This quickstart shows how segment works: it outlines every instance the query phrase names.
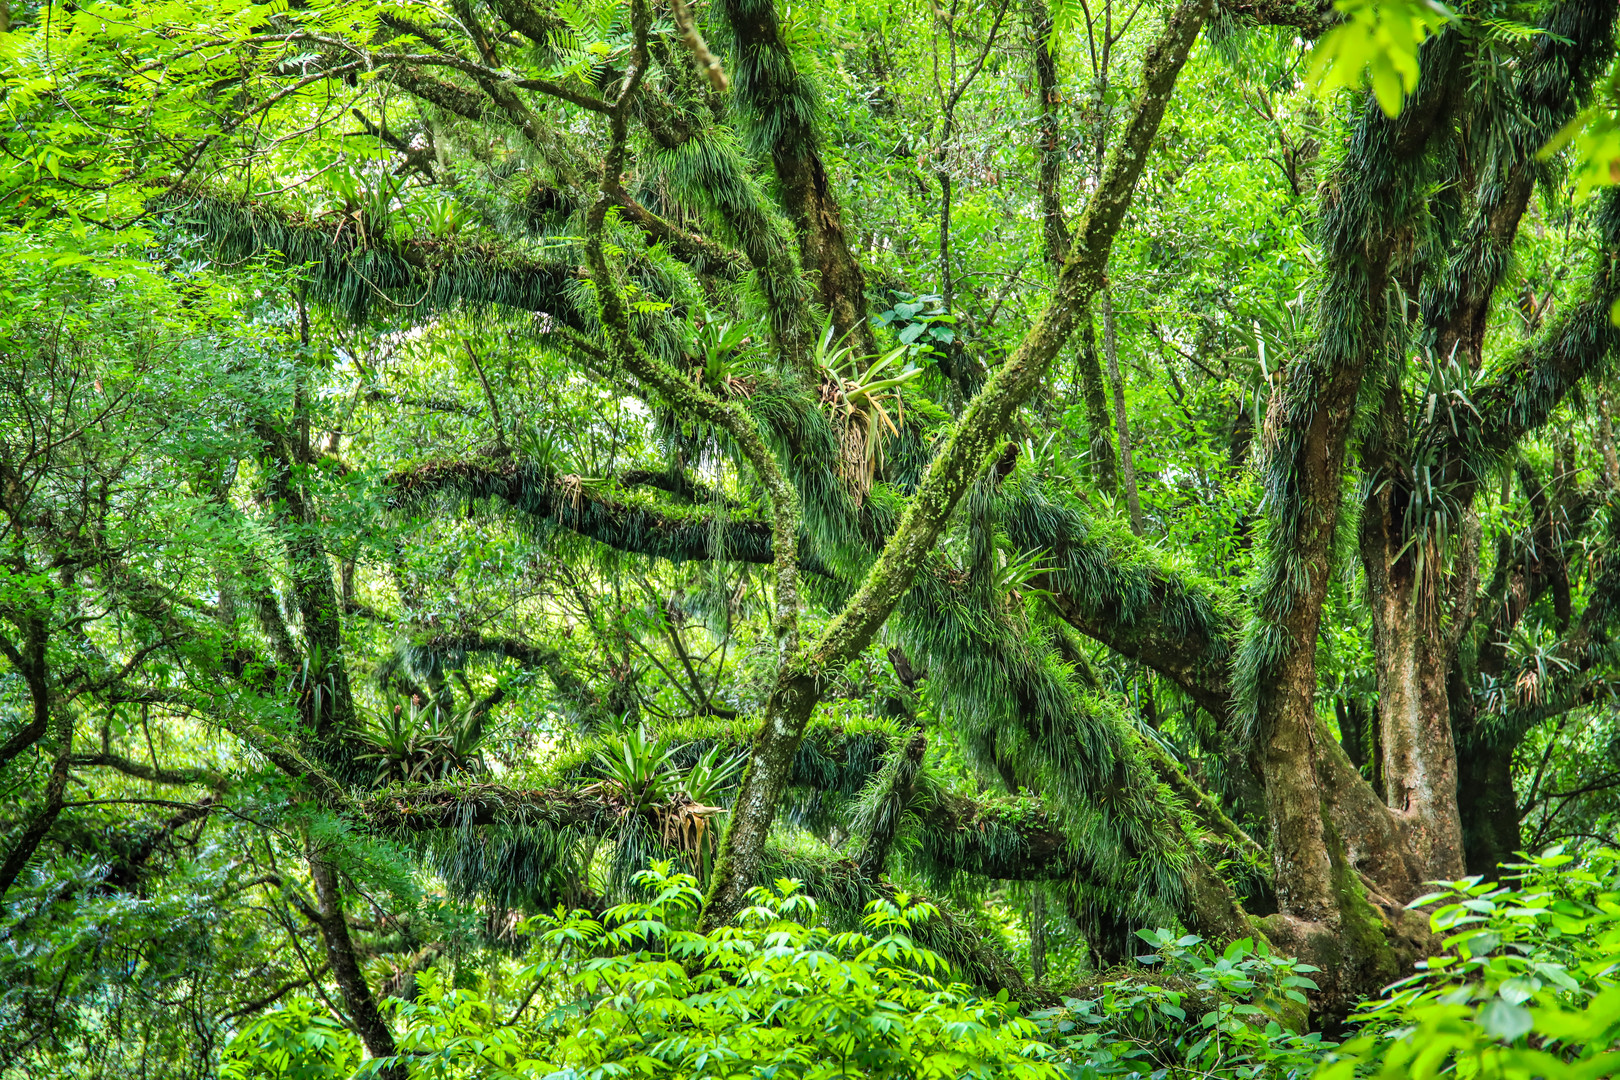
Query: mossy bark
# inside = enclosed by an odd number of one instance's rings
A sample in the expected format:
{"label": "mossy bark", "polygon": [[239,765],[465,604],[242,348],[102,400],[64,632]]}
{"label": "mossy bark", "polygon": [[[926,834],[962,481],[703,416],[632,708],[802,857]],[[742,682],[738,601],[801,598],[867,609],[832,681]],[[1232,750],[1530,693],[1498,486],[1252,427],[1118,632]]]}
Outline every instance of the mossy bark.
{"label": "mossy bark", "polygon": [[[1263,472],[1270,529],[1255,610],[1239,667],[1241,700],[1245,700],[1264,788],[1280,913],[1266,920],[1274,942],[1303,956],[1330,958],[1336,981],[1319,998],[1325,1008],[1387,982],[1389,940],[1369,916],[1364,885],[1351,863],[1324,792],[1337,761],[1350,771],[1337,797],[1364,802],[1371,794],[1316,717],[1316,646],[1331,573],[1347,452],[1365,372],[1393,346],[1390,265],[1411,217],[1423,207],[1426,152],[1435,133],[1449,131],[1464,44],[1456,34],[1442,33],[1425,46],[1419,88],[1397,119],[1387,118],[1369,102],[1335,176],[1323,189],[1322,240],[1325,271],[1317,311],[1318,337],[1313,350],[1288,365],[1266,417]],[[1363,833],[1354,840],[1390,871],[1405,861],[1398,829],[1379,837]],[[1364,805],[1352,807],[1375,822],[1382,811]],[[1410,895],[1385,896],[1395,911]]]}
{"label": "mossy bark", "polygon": [[1500,876],[1502,864],[1513,861],[1522,844],[1521,825],[1512,772],[1513,755],[1519,740],[1509,739],[1489,743],[1477,738],[1459,745],[1458,766],[1459,778],[1458,797],[1463,836],[1464,873],[1494,880]]}
{"label": "mossy bark", "polygon": [[1111,497],[1118,493],[1119,475],[1105,384],[1093,321],[1088,312],[1081,330],[1081,343],[1076,359],[1076,374],[1079,381],[1086,412],[1091,470],[1098,489]]}
{"label": "mossy bark", "polygon": [[1060,84],[1052,41],[1054,24],[1045,0],[1028,0],[1027,10],[1033,71],[1038,95],[1037,153],[1039,158],[1038,192],[1040,198],[1044,251],[1047,262],[1055,270],[1060,270],[1069,245],[1069,237],[1063,213],[1061,194],[1062,149],[1060,145]]}
{"label": "mossy bark", "polygon": [[[312,851],[307,860],[318,903],[319,926],[330,967],[349,1015],[370,1058],[394,1058],[398,1054],[392,1032],[382,1015],[362,970],[350,933],[339,890],[337,870],[326,857]],[[403,1061],[397,1061],[375,1073],[383,1080],[406,1080],[407,1068]]]}
{"label": "mossy bark", "polygon": [[1441,552],[1432,540],[1407,537],[1401,487],[1392,483],[1375,487],[1362,510],[1360,543],[1372,619],[1378,694],[1380,765],[1384,801],[1402,824],[1409,847],[1425,879],[1450,880],[1463,875],[1462,827],[1458,807],[1458,778],[1447,683],[1454,647],[1441,625],[1443,613]]}
{"label": "mossy bark", "polygon": [[867,318],[863,274],[846,238],[841,209],[821,158],[815,116],[817,105],[812,88],[797,66],[783,33],[773,0],[722,0],[718,9],[730,26],[734,45],[734,97],[737,105],[749,122],[756,147],[770,156],[779,182],[782,202],[799,235],[801,266],[814,280],[817,298],[830,317],[837,337],[849,339],[859,353],[876,353],[876,342]]}

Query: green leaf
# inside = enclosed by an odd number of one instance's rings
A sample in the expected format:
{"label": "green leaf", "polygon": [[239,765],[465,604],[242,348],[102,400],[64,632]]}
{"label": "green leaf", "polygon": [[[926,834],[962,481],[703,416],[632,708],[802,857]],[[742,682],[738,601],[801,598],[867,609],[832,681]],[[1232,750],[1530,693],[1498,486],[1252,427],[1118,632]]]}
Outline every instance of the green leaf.
{"label": "green leaf", "polygon": [[1529,1032],[1533,1026],[1530,1010],[1499,999],[1494,999],[1479,1010],[1478,1022],[1491,1035],[1504,1042],[1513,1042]]}

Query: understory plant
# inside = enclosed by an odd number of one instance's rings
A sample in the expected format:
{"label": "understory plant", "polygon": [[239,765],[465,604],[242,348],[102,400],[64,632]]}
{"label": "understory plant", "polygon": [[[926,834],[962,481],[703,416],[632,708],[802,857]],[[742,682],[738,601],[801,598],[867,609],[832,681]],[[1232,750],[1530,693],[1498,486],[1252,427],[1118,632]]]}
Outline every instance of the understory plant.
{"label": "understory plant", "polygon": [[1574,857],[1557,848],[1513,867],[1502,883],[1467,877],[1417,899],[1412,906],[1431,908],[1431,927],[1442,936],[1442,952],[1419,964],[1417,972],[1363,1005],[1352,1019],[1360,1024],[1360,1034],[1340,1048],[1320,1073],[1322,1080],[1349,1080],[1356,1075],[1423,1080],[1442,1076],[1499,1078],[1503,1080],[1588,1080],[1620,1074],[1620,852],[1605,849],[1577,864]]}
{"label": "understory plant", "polygon": [[1160,929],[1137,932],[1153,951],[1136,959],[1143,969],[1077,989],[1060,1007],[1037,1011],[1032,1015],[1074,1076],[1218,1076],[1251,1080],[1262,1077],[1311,1076],[1328,1046],[1317,1033],[1302,1034],[1293,1029],[1303,1025],[1307,990],[1317,986],[1309,976],[1316,968],[1271,953],[1264,939],[1239,939],[1218,953],[1199,937]]}
{"label": "understory plant", "polygon": [[579,911],[529,919],[520,931],[533,936],[520,1005],[514,1010],[480,991],[429,978],[417,1002],[402,1006],[400,1050],[415,1075],[442,1077],[565,1077],[574,1080],[628,1080],[635,1077],[926,1078],[993,1077],[1011,1080],[1054,1080],[1062,1074],[1031,1020],[1022,1018],[1004,994],[989,1000],[954,980],[945,961],[913,940],[913,928],[937,915],[932,906],[899,897],[870,904],[860,931],[836,932],[821,921],[816,902],[789,880],[754,890],[738,924],[705,934],[695,930],[702,897],[696,879],[660,863],[636,877],[647,899],[614,907],[600,922]]}
{"label": "understory plant", "polygon": [[[1218,951],[1198,937],[1161,929],[1138,932],[1149,951],[1135,958],[1136,970],[1114,970],[1071,991],[1059,1005],[1021,1013],[1005,992],[988,999],[955,980],[947,961],[916,943],[915,931],[938,912],[901,894],[869,904],[861,931],[838,932],[823,922],[817,903],[790,880],[754,890],[738,924],[704,934],[695,929],[701,898],[696,879],[660,862],[635,877],[644,899],[611,908],[600,921],[581,911],[531,917],[516,929],[529,945],[521,964],[479,977],[424,971],[416,1000],[396,1007],[399,1057],[413,1077],[573,1080],[768,1078],[1007,1078],[1013,1080],[1109,1077],[1351,1080],[1358,1077],[1422,1080],[1593,1080],[1620,1074],[1620,852],[1604,851],[1582,863],[1556,849],[1517,866],[1502,883],[1465,878],[1420,898],[1442,950],[1354,1013],[1352,1038],[1340,1045],[1303,1030],[1314,968],[1274,953],[1262,938],[1239,940]],[[240,1030],[226,1051],[222,1075],[235,1080],[275,1076],[317,1080],[380,1075],[391,1060],[359,1061],[359,1041],[312,1000],[295,998]]]}

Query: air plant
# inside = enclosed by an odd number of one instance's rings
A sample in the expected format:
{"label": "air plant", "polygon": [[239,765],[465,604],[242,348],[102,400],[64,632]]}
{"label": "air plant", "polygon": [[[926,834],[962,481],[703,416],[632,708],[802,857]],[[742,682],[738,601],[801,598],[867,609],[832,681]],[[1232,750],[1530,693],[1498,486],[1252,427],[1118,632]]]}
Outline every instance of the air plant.
{"label": "air plant", "polygon": [[680,784],[687,801],[677,803],[664,818],[663,840],[689,854],[696,876],[706,881],[711,869],[717,841],[717,830],[709,828],[709,819],[727,811],[718,804],[722,793],[742,770],[745,759],[739,754],[721,762],[719,746],[715,746],[702,754]]}
{"label": "air plant", "polygon": [[327,175],[327,184],[343,203],[343,216],[356,222],[362,243],[368,245],[388,236],[396,196],[404,183],[403,177],[396,180],[385,175],[369,176],[350,165],[335,170]]}
{"label": "air plant", "polygon": [[736,755],[724,761],[719,760],[720,748],[716,746],[702,754],[681,783],[681,789],[689,800],[702,804],[713,804],[718,802],[724,790],[731,786],[746,761],[742,755]]}
{"label": "air plant", "polygon": [[699,322],[691,327],[690,336],[698,348],[702,362],[700,377],[705,385],[716,392],[728,396],[749,396],[754,388],[754,380],[743,373],[741,362],[744,350],[753,340],[748,328],[727,323]]}
{"label": "air plant", "polygon": [[992,571],[991,586],[992,596],[1005,599],[1010,605],[1020,602],[1025,594],[1033,596],[1050,596],[1050,591],[1034,587],[1031,583],[1035,578],[1051,572],[1056,568],[1044,564],[1051,554],[1044,549],[1021,553],[998,546]]}
{"label": "air plant", "polygon": [[367,748],[355,756],[358,761],[375,763],[374,782],[419,782],[445,778],[454,774],[481,773],[486,767],[480,752],[485,735],[484,714],[474,707],[457,713],[434,704],[424,708],[398,704],[375,715],[375,720],[349,730],[349,736]]}
{"label": "air plant", "polygon": [[834,342],[832,325],[827,323],[815,350],[815,358],[822,375],[821,401],[831,408],[833,422],[840,435],[840,472],[859,503],[869,492],[879,463],[885,437],[898,437],[900,424],[904,422],[901,388],[921,374],[923,369],[908,361],[909,345],[902,345],[878,355],[857,356],[852,346]]}
{"label": "air plant", "polygon": [[627,805],[627,812],[633,813],[648,810],[668,802],[675,793],[676,780],[669,765],[675,751],[664,738],[650,738],[643,727],[623,732],[607,749],[597,753],[596,758],[606,784],[617,789]]}
{"label": "air plant", "polygon": [[454,235],[465,225],[474,219],[473,213],[452,197],[441,193],[435,197],[414,203],[410,208],[410,212],[434,239],[447,239]]}

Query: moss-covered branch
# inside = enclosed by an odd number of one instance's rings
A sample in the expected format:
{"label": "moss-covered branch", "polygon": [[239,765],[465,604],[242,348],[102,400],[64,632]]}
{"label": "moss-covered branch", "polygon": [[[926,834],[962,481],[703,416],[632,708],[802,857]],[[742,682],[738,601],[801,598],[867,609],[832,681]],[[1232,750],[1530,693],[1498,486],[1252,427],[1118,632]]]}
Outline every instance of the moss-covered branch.
{"label": "moss-covered branch", "polygon": [[1331,0],[1221,0],[1220,10],[1224,15],[1235,17],[1240,23],[1263,26],[1289,27],[1300,31],[1305,38],[1311,39],[1319,36],[1340,20]]}
{"label": "moss-covered branch", "polygon": [[564,529],[622,551],[678,562],[723,559],[769,566],[775,558],[772,525],[755,518],[727,518],[720,522],[707,510],[662,507],[628,497],[611,485],[558,476],[539,466],[510,460],[478,459],[467,461],[434,461],[396,472],[388,479],[397,507],[461,505],[488,500],[521,514],[533,527]]}
{"label": "moss-covered branch", "polygon": [[361,221],[349,216],[311,218],[258,203],[232,201],[202,192],[175,192],[166,197],[157,210],[164,218],[197,230],[223,259],[236,262],[262,258],[305,269],[310,301],[331,305],[360,321],[375,307],[409,307],[419,316],[457,307],[495,305],[545,314],[570,329],[585,331],[595,322],[578,304],[579,270],[574,264],[538,256],[516,245],[472,242],[456,239],[398,238],[387,231],[387,222]]}

